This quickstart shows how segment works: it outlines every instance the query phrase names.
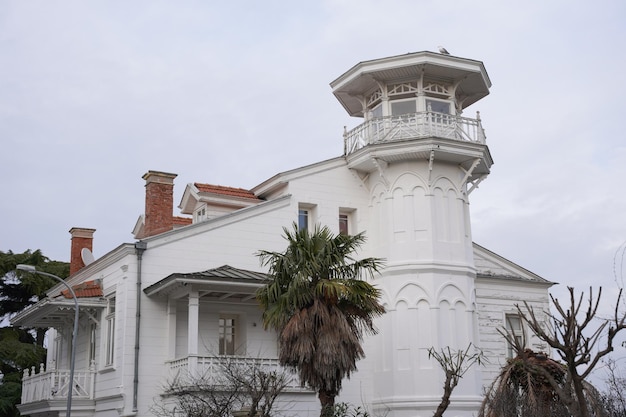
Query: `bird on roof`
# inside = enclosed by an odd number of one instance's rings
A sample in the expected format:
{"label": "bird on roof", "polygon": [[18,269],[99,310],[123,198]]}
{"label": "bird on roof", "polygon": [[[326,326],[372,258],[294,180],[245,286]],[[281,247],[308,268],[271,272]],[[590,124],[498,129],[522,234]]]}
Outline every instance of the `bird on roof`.
{"label": "bird on roof", "polygon": [[438,49],[440,53],[446,55],[450,55],[450,53],[442,46],[438,46]]}

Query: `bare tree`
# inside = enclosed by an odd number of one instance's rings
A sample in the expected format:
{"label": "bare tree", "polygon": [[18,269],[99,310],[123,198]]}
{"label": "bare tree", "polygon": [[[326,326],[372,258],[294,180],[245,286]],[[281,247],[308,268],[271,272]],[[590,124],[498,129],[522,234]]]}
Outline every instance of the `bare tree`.
{"label": "bare tree", "polygon": [[606,370],[607,376],[604,381],[606,385],[606,391],[602,396],[602,402],[610,417],[626,417],[626,378],[619,371],[616,361],[610,358],[606,362]]}
{"label": "bare tree", "polygon": [[609,319],[600,319],[597,314],[602,292],[600,287],[597,297],[593,298],[593,291],[590,287],[586,309],[581,309],[585,298],[583,292],[577,298],[572,287],[568,287],[569,295],[569,305],[563,306],[557,298],[551,297],[556,313],[544,312],[552,323],[551,328],[547,328],[529,305],[524,301],[525,312],[517,305],[520,317],[524,320],[539,339],[545,342],[557,352],[565,367],[564,380],[560,381],[541,367],[536,368],[547,380],[556,394],[572,416],[579,417],[590,417],[594,412],[589,400],[596,397],[588,393],[594,389],[585,381],[600,360],[614,350],[613,344],[617,334],[626,327],[626,313],[619,314],[619,307],[622,294],[620,290],[615,306],[613,318]]}
{"label": "bare tree", "polygon": [[486,360],[485,356],[481,350],[470,353],[472,347],[471,342],[465,350],[452,351],[449,346],[437,351],[432,346],[428,351],[429,359],[434,358],[445,372],[444,391],[441,401],[432,417],[441,417],[448,407],[450,403],[450,398],[453,391],[463,376],[469,369],[474,364],[482,365]]}
{"label": "bare tree", "polygon": [[163,417],[169,416],[176,417],[180,416],[191,417],[223,417],[230,416],[234,413],[251,417],[271,417],[278,396],[286,389],[292,377],[287,371],[263,369],[257,362],[252,359],[223,357],[216,357],[217,368],[202,375],[179,377],[174,378],[167,384],[166,391],[169,397],[156,403],[152,408],[153,414]]}

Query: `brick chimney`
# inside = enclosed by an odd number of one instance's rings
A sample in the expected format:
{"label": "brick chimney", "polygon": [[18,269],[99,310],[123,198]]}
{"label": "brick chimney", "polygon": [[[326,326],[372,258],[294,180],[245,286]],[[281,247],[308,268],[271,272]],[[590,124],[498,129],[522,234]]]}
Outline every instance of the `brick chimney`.
{"label": "brick chimney", "polygon": [[173,198],[174,180],[177,176],[177,174],[168,173],[156,171],[148,171],[142,178],[146,181],[145,212],[144,227],[142,237],[148,237],[168,231],[172,230],[174,225],[173,220]]}
{"label": "brick chimney", "polygon": [[85,248],[91,252],[93,248],[93,234],[96,230],[95,229],[74,227],[69,230],[71,237],[70,276],[85,266],[81,252]]}

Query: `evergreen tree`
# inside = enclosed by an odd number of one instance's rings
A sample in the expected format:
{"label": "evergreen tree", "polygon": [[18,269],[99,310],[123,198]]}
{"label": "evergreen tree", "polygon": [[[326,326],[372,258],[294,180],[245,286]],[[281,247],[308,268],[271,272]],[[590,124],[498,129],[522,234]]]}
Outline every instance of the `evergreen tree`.
{"label": "evergreen tree", "polygon": [[69,276],[69,264],[64,262],[52,261],[43,255],[40,250],[32,251],[28,250],[23,253],[4,252],[0,251],[0,316],[3,326],[0,330],[0,415],[10,417],[20,416],[15,405],[20,402],[21,394],[21,380],[24,370],[40,364],[45,361],[46,351],[43,346],[46,329],[42,328],[30,329],[17,328],[9,325],[9,319],[17,313],[40,300],[46,296],[46,291],[58,283],[53,279],[36,274],[26,273],[14,270],[18,264],[27,264],[36,266],[39,270],[53,274],[63,278]]}

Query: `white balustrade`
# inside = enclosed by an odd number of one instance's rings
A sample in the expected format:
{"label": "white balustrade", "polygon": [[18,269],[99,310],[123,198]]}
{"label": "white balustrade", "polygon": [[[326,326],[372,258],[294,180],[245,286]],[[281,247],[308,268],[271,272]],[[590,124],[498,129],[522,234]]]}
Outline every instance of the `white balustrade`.
{"label": "white balustrade", "polygon": [[[46,371],[41,363],[38,374],[35,367],[25,369],[22,380],[22,392],[21,403],[24,404],[43,400],[64,399],[68,396],[69,379],[70,371],[53,369]],[[76,370],[74,373],[74,380],[72,386],[72,398],[90,399],[94,399],[95,377],[95,366],[91,366],[89,370]]]}
{"label": "white balustrade", "polygon": [[217,381],[223,369],[226,364],[230,364],[234,366],[240,366],[244,369],[258,368],[267,373],[275,371],[278,372],[284,372],[286,376],[290,378],[287,387],[289,391],[298,390],[307,390],[300,387],[299,378],[294,372],[280,365],[278,359],[266,358],[259,358],[232,356],[217,357],[213,356],[208,357],[198,356],[194,356],[168,361],[170,373],[169,377],[171,382],[173,378],[178,379],[178,382],[184,384],[187,379],[201,378],[210,381],[213,377]]}
{"label": "white balustrade", "polygon": [[418,138],[433,137],[484,144],[486,140],[484,131],[482,127],[479,112],[476,119],[434,112],[419,112],[394,116],[390,116],[371,119],[344,133],[344,151],[346,155],[356,151],[366,145]]}

